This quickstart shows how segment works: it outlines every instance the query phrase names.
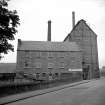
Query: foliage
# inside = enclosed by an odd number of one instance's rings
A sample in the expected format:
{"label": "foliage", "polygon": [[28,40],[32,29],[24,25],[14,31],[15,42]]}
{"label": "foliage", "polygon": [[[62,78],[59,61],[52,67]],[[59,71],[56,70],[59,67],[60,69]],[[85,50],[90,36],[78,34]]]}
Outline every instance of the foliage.
{"label": "foliage", "polygon": [[7,54],[9,50],[14,51],[14,49],[13,45],[9,43],[10,40],[14,40],[15,39],[14,35],[16,34],[17,30],[18,29],[16,29],[19,24],[19,16],[17,15],[17,11],[15,10],[12,11],[8,9],[8,1],[10,0],[0,0],[0,55],[2,53]]}

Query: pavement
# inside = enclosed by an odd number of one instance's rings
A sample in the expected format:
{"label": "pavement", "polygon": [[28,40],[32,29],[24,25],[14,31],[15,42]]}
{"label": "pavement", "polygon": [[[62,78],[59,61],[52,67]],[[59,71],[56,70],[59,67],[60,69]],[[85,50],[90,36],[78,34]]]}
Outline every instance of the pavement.
{"label": "pavement", "polygon": [[84,80],[82,81],[73,83],[64,85],[51,88],[40,90],[28,92],[14,95],[12,95],[0,98],[0,105],[3,105],[12,103],[23,100],[33,97],[38,96],[49,93],[60,90],[71,87],[82,84],[87,83],[91,81],[94,81],[92,80]]}

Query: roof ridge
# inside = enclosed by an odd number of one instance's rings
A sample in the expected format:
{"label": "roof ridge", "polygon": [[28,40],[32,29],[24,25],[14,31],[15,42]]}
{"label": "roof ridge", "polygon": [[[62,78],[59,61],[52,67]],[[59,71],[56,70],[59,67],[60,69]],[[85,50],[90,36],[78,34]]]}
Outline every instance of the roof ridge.
{"label": "roof ridge", "polygon": [[82,20],[79,20],[75,26],[73,28],[69,34],[65,37],[64,42],[66,40],[75,29],[82,21],[91,31],[92,32],[96,35],[96,34],[90,27],[86,22],[84,19],[80,19]]}
{"label": "roof ridge", "polygon": [[28,41],[30,42],[26,41],[24,41],[22,42],[20,47],[18,47],[18,50],[35,50],[50,51],[80,51],[80,49],[77,44],[76,42],[46,42],[40,41],[42,42],[38,41],[33,41],[35,42]]}

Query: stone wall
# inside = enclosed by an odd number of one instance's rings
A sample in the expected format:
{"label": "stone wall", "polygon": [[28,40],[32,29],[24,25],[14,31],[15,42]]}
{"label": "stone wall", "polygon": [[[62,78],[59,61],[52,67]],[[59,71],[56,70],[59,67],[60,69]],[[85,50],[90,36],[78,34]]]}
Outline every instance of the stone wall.
{"label": "stone wall", "polygon": [[49,51],[51,52],[45,51],[19,51],[18,49],[17,54],[17,65],[16,69],[18,73],[19,72],[23,71],[24,73],[33,74],[38,74],[38,73],[42,75],[43,76],[47,74],[48,74],[52,75],[50,74],[60,75],[60,73],[69,73],[69,70],[72,69],[81,69],[82,67],[82,61],[81,52],[77,51],[73,52],[74,51],[68,52],[56,52],[52,51],[54,52]]}
{"label": "stone wall", "polygon": [[98,56],[97,41],[97,36],[87,25],[84,20],[81,20],[68,36],[66,37],[65,41],[76,41],[80,46],[82,50],[82,57],[83,69],[84,71],[87,67],[89,69],[88,72],[88,78],[97,78],[95,77],[99,76],[99,71]]}

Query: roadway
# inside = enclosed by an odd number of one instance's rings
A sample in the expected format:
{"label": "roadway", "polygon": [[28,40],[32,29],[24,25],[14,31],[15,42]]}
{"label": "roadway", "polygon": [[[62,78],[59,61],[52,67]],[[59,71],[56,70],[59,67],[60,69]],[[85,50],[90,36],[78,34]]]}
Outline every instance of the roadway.
{"label": "roadway", "polygon": [[33,97],[28,98],[23,100],[15,101],[17,102],[10,103],[7,105],[105,105],[105,78],[100,78],[102,79],[93,80],[87,83],[85,83],[71,87],[64,88],[64,89],[48,93],[40,95]]}

